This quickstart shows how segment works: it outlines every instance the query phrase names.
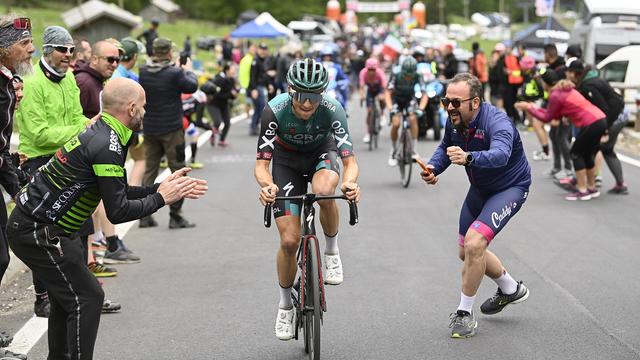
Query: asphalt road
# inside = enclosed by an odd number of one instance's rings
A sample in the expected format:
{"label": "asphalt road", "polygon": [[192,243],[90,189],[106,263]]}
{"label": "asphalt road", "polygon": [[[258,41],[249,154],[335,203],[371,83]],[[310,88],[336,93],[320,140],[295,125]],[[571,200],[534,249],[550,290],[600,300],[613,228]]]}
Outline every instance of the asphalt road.
{"label": "asphalt road", "polygon": [[[349,113],[361,174],[360,225],[348,227],[346,205],[341,203],[342,221],[339,242],[346,276],[343,285],[327,288],[328,309],[322,331],[322,357],[333,359],[640,359],[640,271],[638,229],[640,194],[640,168],[623,165],[631,194],[627,196],[604,195],[590,202],[568,202],[563,199],[564,192],[541,174],[551,166],[549,162],[532,162],[533,182],[528,202],[490,246],[515,278],[523,280],[532,292],[528,300],[492,316],[477,314],[477,336],[466,340],[450,340],[449,317],[459,302],[461,262],[457,258],[457,225],[459,210],[469,184],[462,168],[452,166],[434,187],[425,185],[415,176],[408,190],[400,187],[398,170],[385,165],[390,141],[386,133],[381,140],[381,148],[369,153],[361,142],[363,110],[356,107]],[[276,228],[264,229],[253,172],[256,137],[249,137],[246,121],[232,127],[228,149],[202,147],[197,157],[207,166],[193,174],[209,180],[210,190],[205,199],[187,202],[184,214],[198,225],[194,229],[168,230],[168,210],[162,209],[156,217],[161,226],[153,229],[132,228],[124,240],[143,260],[141,264],[118,266],[119,276],[105,280],[106,297],[123,303],[122,313],[103,316],[94,358],[100,359],[304,359],[303,342],[276,340],[273,330],[278,298],[275,259],[278,242]],[[3,290],[16,292],[15,306],[1,314],[2,327],[15,332],[31,314],[31,297],[20,295],[20,289],[27,285],[29,274],[24,274]],[[486,277],[477,295],[476,307],[495,292],[495,284]],[[46,359],[46,336],[29,353],[30,359]],[[418,151],[428,159],[437,143],[421,141]],[[523,135],[528,154],[537,147],[533,133]],[[605,191],[614,181],[604,169]]]}

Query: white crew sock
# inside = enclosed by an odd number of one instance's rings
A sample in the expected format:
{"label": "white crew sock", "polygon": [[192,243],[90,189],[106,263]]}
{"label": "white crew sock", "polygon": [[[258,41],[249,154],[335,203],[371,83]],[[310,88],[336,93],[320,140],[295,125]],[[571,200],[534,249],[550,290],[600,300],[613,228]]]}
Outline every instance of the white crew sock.
{"label": "white crew sock", "polygon": [[330,255],[335,255],[339,254],[338,242],[337,233],[333,236],[329,236],[325,234],[326,243],[325,252],[323,253]]}
{"label": "white crew sock", "polygon": [[468,311],[467,312],[471,313],[473,308],[474,301],[476,296],[475,295],[471,297],[467,296],[462,292],[461,291],[460,305],[459,303],[458,310]]}
{"label": "white crew sock", "polygon": [[417,153],[418,141],[417,137],[416,139],[413,139],[413,149],[414,153]]}
{"label": "white crew sock", "polygon": [[503,273],[503,275],[496,279],[493,279],[500,289],[504,295],[508,295],[512,294],[516,292],[518,283],[512,278],[506,270]]}
{"label": "white crew sock", "polygon": [[279,308],[288,310],[292,308],[293,306],[291,297],[292,287],[287,288],[283,288],[279,286],[280,291],[280,295]]}

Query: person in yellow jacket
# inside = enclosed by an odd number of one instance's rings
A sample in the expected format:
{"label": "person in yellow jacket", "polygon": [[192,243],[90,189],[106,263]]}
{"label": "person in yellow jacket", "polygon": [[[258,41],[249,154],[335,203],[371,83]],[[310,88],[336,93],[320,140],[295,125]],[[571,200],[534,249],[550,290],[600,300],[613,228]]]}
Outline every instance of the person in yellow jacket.
{"label": "person in yellow jacket", "polygon": [[240,61],[239,65],[238,74],[238,80],[241,87],[245,96],[245,106],[246,116],[249,117],[250,115],[250,110],[252,106],[252,101],[250,95],[245,93],[249,85],[250,79],[251,66],[256,55],[256,44],[250,44],[248,50],[248,51]]}

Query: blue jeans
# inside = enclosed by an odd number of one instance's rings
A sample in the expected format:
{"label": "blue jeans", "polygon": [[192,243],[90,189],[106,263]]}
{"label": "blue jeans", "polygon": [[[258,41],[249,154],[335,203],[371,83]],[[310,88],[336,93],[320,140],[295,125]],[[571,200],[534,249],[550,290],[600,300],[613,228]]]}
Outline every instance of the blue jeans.
{"label": "blue jeans", "polygon": [[262,86],[257,86],[258,95],[256,99],[252,99],[254,110],[250,126],[252,131],[257,131],[262,113],[263,110],[266,105],[266,91],[267,93],[266,87]]}

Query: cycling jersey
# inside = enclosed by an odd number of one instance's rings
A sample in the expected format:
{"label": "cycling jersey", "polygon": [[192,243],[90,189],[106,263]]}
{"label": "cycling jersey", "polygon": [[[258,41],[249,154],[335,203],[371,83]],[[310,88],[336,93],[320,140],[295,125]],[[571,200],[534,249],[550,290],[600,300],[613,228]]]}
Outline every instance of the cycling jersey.
{"label": "cycling jersey", "polygon": [[387,88],[392,91],[392,97],[395,103],[407,103],[414,98],[416,91],[424,91],[425,86],[424,81],[421,75],[417,73],[412,74],[409,78],[405,78],[401,71],[395,70],[389,81]]}
{"label": "cycling jersey", "polygon": [[439,175],[452,163],[446,153],[449,146],[457,146],[473,155],[473,163],[465,167],[471,186],[476,188],[481,195],[495,194],[511,187],[518,186],[527,190],[531,182],[530,168],[524,152],[522,141],[518,132],[506,114],[488,103],[482,103],[479,111],[475,118],[469,123],[468,128],[464,133],[459,129],[452,126],[451,121],[447,121],[444,135],[442,141],[429,161],[434,167],[434,174]]}
{"label": "cycling jersey", "polygon": [[114,224],[130,221],[152,214],[164,205],[164,198],[156,191],[159,184],[149,187],[128,186],[124,165],[132,132],[119,121],[104,111],[100,120],[70,140],[56,152],[49,162],[37,171],[28,185],[22,188],[18,195],[17,208],[39,223],[55,224],[68,233],[76,232],[91,215],[101,200],[103,199],[108,218]]}
{"label": "cycling jersey", "polygon": [[261,131],[258,142],[257,153],[257,159],[268,160],[272,159],[277,144],[282,151],[305,152],[311,152],[323,146],[332,136],[338,149],[338,154],[342,159],[353,155],[352,139],[349,132],[345,111],[338,101],[324,94],[316,112],[307,120],[303,120],[296,117],[293,111],[291,99],[288,93],[283,93],[271,100],[263,111],[261,119]]}
{"label": "cycling jersey", "polygon": [[361,87],[367,86],[367,93],[372,95],[376,95],[382,92],[387,86],[387,80],[384,71],[378,67],[375,71],[374,76],[369,76],[369,71],[366,67],[360,71],[359,76],[359,83]]}

